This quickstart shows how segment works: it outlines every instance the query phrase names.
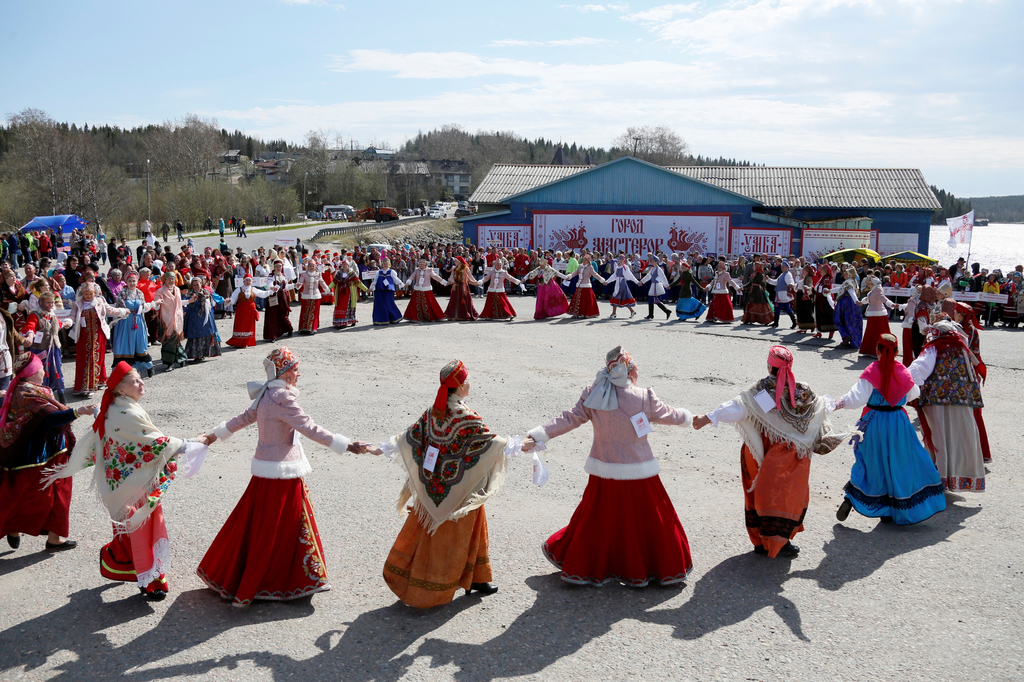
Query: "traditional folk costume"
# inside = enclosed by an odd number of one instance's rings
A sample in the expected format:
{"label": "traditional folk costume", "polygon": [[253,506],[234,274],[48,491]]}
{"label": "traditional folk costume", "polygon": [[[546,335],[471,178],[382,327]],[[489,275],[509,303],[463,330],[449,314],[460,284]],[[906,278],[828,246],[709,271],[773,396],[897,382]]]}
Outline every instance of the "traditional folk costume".
{"label": "traditional folk costume", "polygon": [[[980,335],[981,327],[978,323],[973,307],[961,302],[955,302],[952,307],[955,321],[959,321],[965,335],[968,348],[982,362],[982,356],[980,352]],[[984,462],[988,463],[992,461],[992,457],[986,428],[983,418],[983,407],[974,409],[975,420],[978,427]]]}
{"label": "traditional folk costume", "polygon": [[902,364],[908,368],[916,356],[914,349],[913,339],[916,316],[916,311],[918,306],[921,293],[921,287],[915,287],[910,298],[907,303],[904,312],[904,317],[901,324],[902,332],[902,339],[901,341],[903,350],[902,359]]}
{"label": "traditional folk costume", "polygon": [[742,320],[742,324],[755,324],[770,325],[774,322],[775,316],[765,288],[766,278],[761,263],[754,263],[754,269],[746,288],[747,303]]}
{"label": "traditional folk costume", "polygon": [[[809,501],[810,454],[825,454],[835,449],[847,435],[834,433],[829,418],[826,398],[816,396],[807,385],[796,382],[792,372],[793,357],[789,349],[774,345],[769,352],[768,364],[778,372],[763,378],[734,399],[722,404],[706,416],[714,427],[722,423],[734,423],[743,440],[741,451],[741,477],[744,493],[747,531],[756,552],[773,557],[793,557],[800,550],[789,542],[802,528]],[[761,405],[761,401],[774,404],[767,411]]]}
{"label": "traditional folk costume", "polygon": [[312,261],[299,277],[296,289],[300,291],[300,311],[298,331],[302,333],[316,333],[320,325],[320,312],[322,293],[330,291],[320,275],[319,267]]}
{"label": "traditional folk costume", "polygon": [[497,590],[490,584],[492,573],[488,552],[489,542],[484,504],[501,486],[505,478],[507,458],[520,453],[519,437],[498,437],[489,430],[480,416],[449,390],[459,388],[469,376],[461,360],[445,365],[440,374],[441,383],[433,405],[404,433],[382,444],[385,456],[397,458],[407,472],[407,479],[398,497],[397,508],[402,516],[411,510],[384,564],[383,575],[388,587],[406,604],[420,609],[450,603],[458,588],[490,594]]}
{"label": "traditional folk costume", "polygon": [[16,330],[13,318],[6,310],[0,307],[0,390],[7,390],[13,375],[13,355],[21,344],[22,339]]}
{"label": "traditional folk costume", "polygon": [[652,390],[635,387],[636,366],[629,354],[617,347],[607,355],[606,364],[591,387],[584,389],[575,407],[527,434],[541,444],[591,421],[595,437],[584,469],[590,476],[583,497],[568,525],[555,533],[541,547],[546,558],[561,571],[561,579],[572,583],[599,586],[615,580],[639,588],[653,582],[664,585],[683,582],[693,566],[686,534],[659,476],[660,468],[646,437],[652,423],[690,427],[693,415],[685,409],[670,407],[659,400]]}
{"label": "traditional folk costume", "polygon": [[545,262],[542,266],[527,275],[524,279],[535,278],[539,279],[536,292],[535,320],[557,317],[567,312],[569,308],[569,302],[562,290],[559,280],[564,280],[568,277],[559,272]]}
{"label": "traditional folk costume", "polygon": [[640,284],[650,282],[647,293],[647,298],[649,313],[646,319],[653,319],[654,313],[654,306],[657,305],[661,311],[666,314],[666,319],[670,318],[672,312],[661,303],[667,296],[669,281],[656,256],[652,256],[652,263],[648,268],[647,273],[640,279]]}
{"label": "traditional folk costume", "polygon": [[817,281],[814,288],[815,294],[815,315],[817,332],[815,336],[820,337],[824,332],[828,332],[830,340],[837,329],[834,321],[835,313],[835,301],[831,290],[834,280],[833,272],[827,264],[822,264],[819,268]]}
{"label": "traditional folk costume", "polygon": [[481,285],[472,276],[468,265],[464,258],[456,257],[460,264],[453,271],[447,283],[451,288],[449,303],[445,311],[446,318],[450,320],[467,321],[477,320],[479,316],[472,301],[472,294],[469,287],[472,283],[475,287]]}
{"label": "traditional folk costume", "polygon": [[184,313],[184,335],[186,340],[185,352],[188,359],[197,361],[210,357],[220,356],[221,352],[213,310],[214,306],[212,295],[204,287],[197,290],[193,289],[190,293],[190,297]]}
{"label": "traditional folk costume", "polygon": [[[226,343],[237,348],[256,346],[256,324],[259,319],[259,313],[256,306],[256,299],[270,296],[269,291],[251,287],[251,277],[246,276],[243,280],[243,286],[235,289],[231,296],[231,300],[234,311],[234,316],[232,337]],[[249,280],[249,284],[244,283]]]}
{"label": "traditional folk costume", "polygon": [[813,285],[813,277],[809,275],[802,279],[797,289],[796,304],[797,326],[801,333],[814,330],[816,325],[815,320],[815,297]]}
{"label": "traditional folk costume", "polygon": [[715,279],[712,284],[712,301],[708,309],[706,321],[711,322],[734,322],[734,317],[733,303],[729,291],[730,286],[735,290],[736,286],[730,274],[722,263],[719,268]]}
{"label": "traditional folk costume", "polygon": [[337,271],[333,279],[333,287],[335,291],[335,305],[332,322],[335,328],[343,328],[355,325],[358,321],[356,317],[356,308],[359,298],[359,292],[368,290],[366,286],[361,282],[358,269],[351,264],[343,264]]}
{"label": "traditional folk costume", "polygon": [[93,467],[94,484],[113,521],[114,539],[100,550],[100,574],[112,580],[135,582],[148,600],[163,600],[168,590],[166,575],[170,559],[169,542],[161,505],[164,496],[180,470],[187,478],[197,472],[208,449],[199,442],[165,436],[141,406],[131,397],[114,394],[114,390],[133,368],[125,362],[120,362],[112,371],[92,429],[76,445],[70,459],[50,472],[47,483],[66,480],[82,469]]}
{"label": "traditional folk costume", "polygon": [[91,301],[85,301],[79,291],[71,315],[72,324],[68,336],[76,343],[75,361],[76,365],[74,389],[75,394],[92,393],[105,387],[107,376],[105,365],[105,356],[111,331],[107,321],[107,317],[123,317],[128,315],[127,309],[116,308],[106,303],[100,294],[95,292]]}
{"label": "traditional folk costume", "polygon": [[[153,303],[146,303],[144,293],[136,287],[126,286],[117,297],[114,307],[128,309],[128,316],[114,324],[112,342],[115,366],[120,361],[127,362],[142,374],[151,376],[153,368],[152,358],[149,352],[149,339],[145,314],[154,308]],[[133,272],[128,279],[137,276]]]}
{"label": "traditional folk costume", "polygon": [[436,300],[431,282],[436,281],[443,285],[447,285],[447,281],[441,277],[431,268],[422,269],[417,267],[413,272],[406,284],[406,288],[411,287],[410,299],[403,318],[410,322],[432,322],[446,320],[445,315]]}
{"label": "traditional folk costume", "polygon": [[906,403],[916,398],[920,392],[908,370],[896,360],[898,348],[896,338],[887,334],[881,338],[878,346],[879,360],[871,364],[851,390],[837,402],[836,409],[852,409],[864,407],[858,426],[864,437],[854,437],[855,460],[849,481],[845,487],[845,500],[836,515],[843,522],[852,508],[864,516],[894,521],[898,526],[919,523],[946,508],[943,484],[927,450],[923,447],[905,411]]}
{"label": "traditional folk costume", "polygon": [[[25,381],[43,367],[42,361],[34,354],[24,353],[13,362],[14,378],[6,393],[0,415],[0,535],[7,535],[12,548],[16,548],[21,541],[13,534],[45,535],[51,532],[64,537],[69,534],[69,508],[72,496],[72,480],[68,478],[48,487],[44,487],[45,478],[44,467],[60,466],[67,462],[76,440],[70,425],[78,417],[77,411],[56,401],[48,388]],[[69,549],[77,545],[72,540],[68,546],[47,544],[47,550]]]}
{"label": "traditional folk costume", "polygon": [[844,344],[849,347],[862,348],[863,320],[860,307],[861,303],[857,293],[857,281],[853,278],[848,278],[840,285],[840,289],[836,296],[834,320]]}
{"label": "traditional folk costume", "polygon": [[862,354],[875,355],[878,347],[878,343],[883,335],[890,334],[888,309],[895,307],[894,303],[884,295],[880,281],[878,281],[861,303],[868,306],[865,315],[867,319],[867,325],[859,351]]}
{"label": "traditional folk costume", "polygon": [[184,328],[184,307],[180,291],[174,284],[169,285],[165,284],[154,293],[154,303],[158,304],[159,309],[158,326],[158,337],[161,343],[161,361],[169,368],[182,367],[187,359],[182,341]]}
{"label": "traditional folk costume", "polygon": [[59,320],[53,310],[45,311],[40,307],[29,313],[21,332],[25,340],[27,350],[39,357],[43,364],[45,371],[43,385],[49,389],[58,403],[65,403],[65,387],[60,338],[60,330],[71,327],[71,319]]}
{"label": "traditional folk costume", "polygon": [[479,319],[510,320],[516,318],[516,312],[512,306],[505,292],[505,282],[509,281],[518,285],[520,281],[512,276],[502,267],[495,263],[495,267],[490,270],[481,281],[481,285],[486,282],[490,282],[487,291],[487,296],[484,308],[480,314]]}
{"label": "traditional folk costume", "polygon": [[395,303],[395,292],[400,286],[401,280],[396,271],[390,268],[385,269],[381,268],[378,272],[369,289],[374,292],[373,315],[373,325],[380,326],[399,323],[403,319],[402,314]]}
{"label": "traditional folk costume", "polygon": [[234,433],[254,423],[258,425],[259,439],[251,467],[252,477],[247,488],[200,563],[197,573],[206,585],[236,606],[246,606],[255,599],[277,601],[293,600],[329,589],[322,545],[304,477],[313,471],[299,440],[299,433],[339,454],[347,451],[351,440],[318,427],[297,403],[298,390],[279,377],[298,365],[297,359],[286,346],[274,350],[264,361],[266,383],[250,382],[247,387],[253,402],[246,411],[214,428],[213,434],[224,441]]}
{"label": "traditional folk costume", "polygon": [[916,384],[922,388],[918,402],[918,412],[924,436],[924,443],[936,465],[946,490],[953,492],[968,491],[982,493],[985,489],[985,467],[978,426],[974,414],[975,409],[984,407],[979,384],[986,372],[984,364],[967,348],[960,326],[946,318],[933,325],[921,354],[909,368]]}
{"label": "traditional folk costume", "polygon": [[290,319],[290,297],[288,289],[288,281],[283,274],[275,273],[271,278],[265,313],[263,336],[264,340],[275,341],[279,338],[292,335],[293,329]]}
{"label": "traditional folk costume", "polygon": [[708,308],[694,296],[694,290],[701,288],[687,263],[681,263],[679,278],[681,286],[676,308],[678,322],[690,319],[697,320]]}
{"label": "traditional folk costume", "polygon": [[322,295],[321,304],[325,306],[333,306],[335,303],[335,298],[333,285],[334,273],[331,265],[325,262],[323,266],[323,270],[321,274],[322,279],[327,288],[327,292]]}
{"label": "traditional folk costume", "polygon": [[603,284],[608,284],[610,280],[606,280],[597,273],[591,261],[583,263],[574,273],[577,282],[576,289],[572,296],[567,312],[575,319],[598,317],[600,313],[592,285],[592,279],[596,279]]}
{"label": "traditional folk costume", "polygon": [[616,307],[627,307],[630,311],[630,317],[634,317],[636,301],[629,284],[640,285],[629,265],[618,264],[611,277],[606,280],[608,284],[614,283],[614,288],[609,302],[613,308],[610,317],[616,317]]}

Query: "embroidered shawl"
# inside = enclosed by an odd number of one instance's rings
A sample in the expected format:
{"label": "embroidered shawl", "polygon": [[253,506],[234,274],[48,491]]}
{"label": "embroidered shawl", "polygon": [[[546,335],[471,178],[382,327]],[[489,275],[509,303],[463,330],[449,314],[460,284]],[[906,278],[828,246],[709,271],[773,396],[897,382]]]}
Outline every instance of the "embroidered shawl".
{"label": "embroidered shawl", "polygon": [[[492,434],[477,413],[453,396],[449,399],[443,418],[434,418],[430,408],[402,435],[397,438],[399,457],[408,475],[397,502],[397,510],[403,514],[410,501],[420,522],[431,536],[446,520],[457,520],[483,505],[500,487],[504,480],[506,439]],[[427,471],[423,466],[428,447],[432,446],[439,450],[433,471]]]}
{"label": "embroidered shawl", "polygon": [[[70,409],[55,400],[49,388],[22,380],[15,389],[11,402],[6,423],[0,431],[0,465],[6,465],[17,457],[25,439],[42,427],[41,422],[52,412]],[[66,444],[73,446],[76,440],[69,426],[59,429],[63,432]]]}
{"label": "embroidered shawl", "polygon": [[848,434],[835,432],[828,416],[827,402],[824,397],[819,397],[805,384],[796,382],[795,408],[789,396],[790,386],[784,387],[784,396],[780,406],[766,413],[758,405],[754,397],[763,390],[774,397],[776,386],[776,378],[769,375],[756,383],[737,397],[745,409],[747,417],[737,423],[736,427],[759,464],[763,461],[764,453],[763,435],[772,443],[787,442],[793,445],[801,459],[811,454],[825,454],[837,448]]}
{"label": "embroidered shawl", "polygon": [[105,434],[101,439],[93,428],[77,443],[68,462],[49,471],[46,486],[56,479],[68,477],[88,467],[94,467],[94,483],[102,500],[109,512],[117,532],[131,532],[139,528],[160,503],[179,469],[174,457],[184,451],[185,441],[165,436],[151,421],[145,410],[134,400],[126,396],[117,396],[106,415]]}

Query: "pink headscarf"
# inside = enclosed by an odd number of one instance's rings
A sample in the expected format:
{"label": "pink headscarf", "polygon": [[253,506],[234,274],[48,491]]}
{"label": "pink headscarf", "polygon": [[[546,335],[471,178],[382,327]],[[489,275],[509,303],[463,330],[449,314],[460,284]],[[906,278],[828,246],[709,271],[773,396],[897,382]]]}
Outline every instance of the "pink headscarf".
{"label": "pink headscarf", "polygon": [[781,410],[783,391],[787,383],[789,387],[791,406],[796,408],[795,397],[796,382],[792,371],[793,357],[791,352],[783,346],[776,345],[769,349],[768,365],[778,369],[776,391],[775,396],[777,408]]}
{"label": "pink headscarf", "polygon": [[16,387],[25,379],[37,373],[44,366],[38,356],[32,355],[25,367],[15,375],[11,383],[7,388],[2,407],[0,410],[0,430],[6,426],[12,400],[14,396]]}

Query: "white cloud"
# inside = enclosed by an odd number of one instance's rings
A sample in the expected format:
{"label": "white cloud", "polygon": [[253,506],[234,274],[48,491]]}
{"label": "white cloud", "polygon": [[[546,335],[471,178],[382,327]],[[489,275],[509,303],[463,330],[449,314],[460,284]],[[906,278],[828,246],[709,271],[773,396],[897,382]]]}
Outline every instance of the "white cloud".
{"label": "white cloud", "polygon": [[488,44],[489,47],[511,47],[534,46],[559,46],[566,47],[589,46],[613,43],[611,39],[586,37],[576,37],[578,38],[549,40],[545,41],[532,41],[509,39],[495,40]]}
{"label": "white cloud", "polygon": [[623,19],[630,21],[641,23],[658,23],[668,21],[681,14],[691,14],[696,13],[699,3],[695,2],[688,4],[674,4],[664,5],[656,7],[624,16]]}

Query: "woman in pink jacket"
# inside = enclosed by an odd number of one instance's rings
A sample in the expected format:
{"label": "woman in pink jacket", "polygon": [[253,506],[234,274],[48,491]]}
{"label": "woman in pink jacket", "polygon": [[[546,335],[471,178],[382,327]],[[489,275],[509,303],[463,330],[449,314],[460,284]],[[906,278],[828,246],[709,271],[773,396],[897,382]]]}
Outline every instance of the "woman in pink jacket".
{"label": "woman in pink jacket", "polygon": [[629,354],[617,346],[606,356],[606,364],[591,387],[584,390],[576,406],[542,426],[531,430],[521,450],[525,451],[591,421],[595,437],[584,469],[590,476],[584,495],[568,526],[553,534],[542,547],[544,554],[561,572],[562,579],[570,583],[600,586],[612,580],[640,588],[651,582],[666,585],[683,582],[693,567],[686,535],[659,476],[660,467],[646,438],[652,423],[690,427],[693,417],[689,411],[663,404],[650,388],[636,388],[637,366]]}
{"label": "woman in pink jacket", "polygon": [[253,479],[198,567],[197,574],[209,587],[237,606],[246,606],[256,599],[281,601],[295,599],[329,589],[322,545],[304,478],[312,470],[298,438],[300,434],[340,454],[346,452],[361,453],[370,451],[366,445],[320,428],[297,404],[298,361],[288,347],[282,346],[271,353],[264,361],[268,382],[247,384],[253,404],[240,415],[215,427],[208,440],[225,439],[246,426],[258,423],[259,440],[251,468]]}

